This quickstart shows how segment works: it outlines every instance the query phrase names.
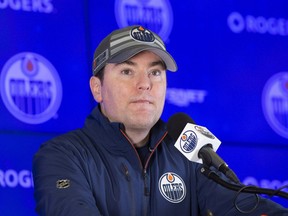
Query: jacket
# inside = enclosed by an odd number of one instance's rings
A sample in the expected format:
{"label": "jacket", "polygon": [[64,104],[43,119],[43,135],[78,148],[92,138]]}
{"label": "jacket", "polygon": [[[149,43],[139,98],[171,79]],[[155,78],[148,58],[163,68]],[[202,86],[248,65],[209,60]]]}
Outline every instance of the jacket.
{"label": "jacket", "polygon": [[[190,215],[194,216],[203,215],[229,216],[242,215],[236,208],[233,201],[237,193],[224,188],[206,177],[200,171],[201,165],[187,160],[174,146],[174,142],[171,137],[167,135],[166,124],[160,119],[151,130],[149,146],[150,154],[145,164],[143,166],[135,148],[130,142],[124,131],[124,126],[120,123],[112,123],[101,114],[100,108],[96,107],[87,118],[84,127],[57,137],[43,144],[34,157],[33,164],[33,172],[36,206],[36,210],[39,215],[91,216],[104,215],[131,216]],[[258,207],[250,214],[244,215],[288,215],[288,211],[279,205],[269,200],[260,198]],[[253,208],[256,203],[256,196],[252,194],[241,194],[237,200],[237,208],[247,211]]]}

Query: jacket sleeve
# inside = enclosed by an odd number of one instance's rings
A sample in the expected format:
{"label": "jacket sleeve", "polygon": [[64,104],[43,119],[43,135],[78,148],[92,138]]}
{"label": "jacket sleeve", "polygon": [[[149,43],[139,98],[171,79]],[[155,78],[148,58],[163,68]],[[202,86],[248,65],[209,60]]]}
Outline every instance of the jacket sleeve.
{"label": "jacket sleeve", "polygon": [[35,155],[33,160],[34,195],[36,202],[36,211],[39,215],[54,216],[68,216],[88,215],[94,216],[101,215],[97,206],[97,204],[92,193],[91,186],[89,183],[86,166],[83,157],[85,157],[84,150],[79,149],[73,145],[71,145],[65,140],[58,139],[57,141],[51,141],[42,146]]}
{"label": "jacket sleeve", "polygon": [[[264,198],[259,195],[258,198],[255,194],[245,193],[241,193],[237,196],[238,191],[233,191],[222,186],[209,179],[200,172],[200,167],[196,170],[197,182],[197,188],[199,208],[201,212],[201,215],[217,215],[226,216],[235,215],[256,216],[260,216],[264,215],[271,216],[288,216],[288,210],[280,205],[268,199]],[[220,176],[228,181],[226,177],[220,173],[218,173]]]}

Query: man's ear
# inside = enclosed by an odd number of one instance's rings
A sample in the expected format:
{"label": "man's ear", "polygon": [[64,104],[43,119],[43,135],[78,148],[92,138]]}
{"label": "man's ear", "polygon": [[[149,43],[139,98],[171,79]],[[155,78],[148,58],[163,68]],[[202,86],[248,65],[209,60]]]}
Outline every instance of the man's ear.
{"label": "man's ear", "polygon": [[101,82],[99,78],[94,76],[93,75],[90,79],[90,89],[94,98],[98,103],[102,102],[101,87]]}

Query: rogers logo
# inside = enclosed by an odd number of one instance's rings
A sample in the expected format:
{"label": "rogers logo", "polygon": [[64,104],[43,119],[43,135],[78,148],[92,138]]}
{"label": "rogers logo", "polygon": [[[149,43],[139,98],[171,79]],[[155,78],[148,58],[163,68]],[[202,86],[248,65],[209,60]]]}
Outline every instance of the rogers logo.
{"label": "rogers logo", "polygon": [[233,33],[239,33],[246,32],[251,33],[266,34],[283,36],[287,36],[288,34],[288,26],[287,24],[288,20],[283,18],[267,17],[260,16],[246,15],[242,15],[241,13],[237,12],[233,12],[231,13],[230,13],[227,19],[227,24],[230,29]]}
{"label": "rogers logo", "polygon": [[27,1],[19,0],[1,0],[0,3],[0,9],[7,9],[7,8],[11,9],[15,11],[36,12],[43,13],[52,13],[54,8],[53,3],[52,5],[52,0],[25,0]]}
{"label": "rogers logo", "polygon": [[23,188],[30,188],[34,187],[32,175],[31,171],[27,170],[15,171],[17,170],[9,169],[5,171],[4,171],[0,169],[0,187],[5,187],[14,188],[19,186]]}
{"label": "rogers logo", "polygon": [[199,90],[189,89],[171,88],[167,88],[166,96],[166,100],[167,102],[176,106],[183,107],[187,107],[192,103],[197,103],[201,104],[205,102],[206,96],[207,98],[208,92],[205,90]]}

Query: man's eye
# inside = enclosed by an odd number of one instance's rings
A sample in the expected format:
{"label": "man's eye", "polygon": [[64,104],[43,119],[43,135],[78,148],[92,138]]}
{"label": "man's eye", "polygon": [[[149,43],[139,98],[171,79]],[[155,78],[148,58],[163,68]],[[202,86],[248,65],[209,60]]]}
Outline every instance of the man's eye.
{"label": "man's eye", "polygon": [[125,70],[122,70],[121,73],[126,75],[130,75],[132,73],[131,70],[127,70],[129,69]]}
{"label": "man's eye", "polygon": [[161,75],[161,71],[159,70],[155,70],[150,73],[150,74],[154,76],[160,76]]}

